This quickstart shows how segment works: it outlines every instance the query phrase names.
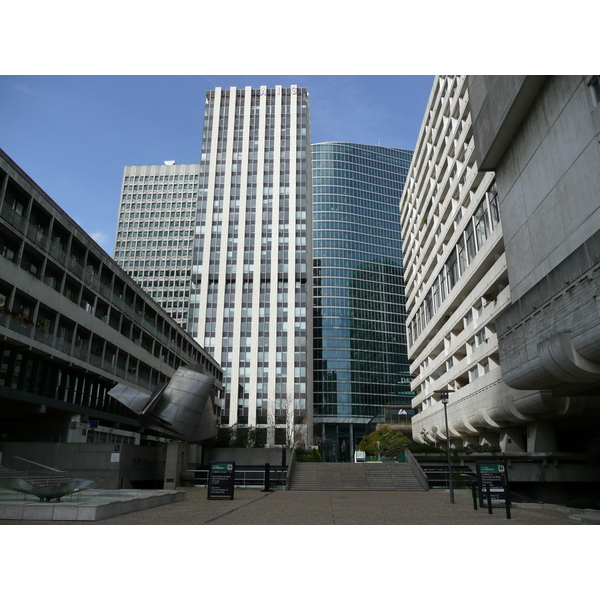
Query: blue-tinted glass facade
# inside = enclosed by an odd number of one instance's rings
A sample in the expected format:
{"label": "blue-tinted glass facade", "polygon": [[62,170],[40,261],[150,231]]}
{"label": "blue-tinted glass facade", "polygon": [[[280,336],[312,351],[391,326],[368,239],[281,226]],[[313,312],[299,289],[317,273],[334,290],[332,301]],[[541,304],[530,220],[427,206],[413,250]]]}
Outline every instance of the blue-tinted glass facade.
{"label": "blue-tinted glass facade", "polygon": [[411,151],[349,143],[323,143],[312,145],[313,189],[314,290],[314,417],[316,438],[328,438],[333,448],[328,460],[348,460],[364,431],[364,425],[387,404],[410,404],[410,383],[405,331],[406,318],[402,259],[399,203],[412,155]]}

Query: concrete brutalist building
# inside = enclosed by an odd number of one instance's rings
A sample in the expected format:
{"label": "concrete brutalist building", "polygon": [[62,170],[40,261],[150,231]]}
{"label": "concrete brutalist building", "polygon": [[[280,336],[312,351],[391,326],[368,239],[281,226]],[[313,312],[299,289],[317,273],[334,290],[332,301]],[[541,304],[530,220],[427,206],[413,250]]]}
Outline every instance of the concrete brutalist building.
{"label": "concrete brutalist building", "polygon": [[597,76],[478,76],[468,78],[476,156],[480,171],[495,171],[511,295],[510,304],[497,319],[499,353],[503,379],[510,388],[522,390],[541,390],[535,404],[519,407],[524,417],[522,427],[514,433],[523,449],[553,452],[563,450],[590,452],[600,450],[600,322],[599,307],[600,275],[600,86]]}
{"label": "concrete brutalist building", "polygon": [[[218,363],[157,304],[70,218],[4,152],[0,151],[0,452],[3,464],[24,470],[33,463],[13,459],[17,456],[88,478],[102,477],[102,487],[133,487],[136,483],[163,480],[166,455],[157,451],[162,442],[179,438],[157,423],[142,427],[135,413],[108,394],[118,383],[149,396],[160,386],[169,382],[179,368],[194,364],[220,382],[223,374]],[[199,449],[193,444],[182,446],[177,454],[179,463],[200,463]],[[217,389],[208,407],[217,414],[220,409]]]}
{"label": "concrete brutalist building", "polygon": [[[594,460],[600,450],[600,324],[598,302],[600,263],[600,108],[600,84],[597,76],[438,76],[434,83],[400,207],[404,239],[408,348],[415,389],[413,435],[417,441],[445,444],[448,437],[456,449],[466,444],[496,448],[508,462],[509,471],[524,493],[558,499],[598,488],[599,474]],[[439,390],[448,390],[448,432]]]}

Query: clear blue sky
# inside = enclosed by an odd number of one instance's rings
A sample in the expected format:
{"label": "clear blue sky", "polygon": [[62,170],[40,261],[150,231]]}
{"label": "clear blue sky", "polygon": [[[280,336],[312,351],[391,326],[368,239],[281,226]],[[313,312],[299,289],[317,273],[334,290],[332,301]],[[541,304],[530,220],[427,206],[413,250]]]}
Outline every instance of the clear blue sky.
{"label": "clear blue sky", "polygon": [[176,160],[179,164],[198,163],[201,151],[201,137],[205,91],[218,86],[298,85],[307,87],[310,97],[312,142],[343,141],[371,144],[413,150],[416,143],[434,76],[177,76],[0,76],[0,147],[60,206],[112,256],[123,167],[127,165],[161,164],[165,160]]}

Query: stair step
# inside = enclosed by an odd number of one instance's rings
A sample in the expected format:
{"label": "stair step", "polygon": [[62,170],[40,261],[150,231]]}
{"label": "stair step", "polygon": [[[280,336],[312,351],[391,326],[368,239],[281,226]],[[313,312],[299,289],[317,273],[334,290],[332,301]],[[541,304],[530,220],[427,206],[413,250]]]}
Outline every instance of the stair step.
{"label": "stair step", "polygon": [[290,485],[290,490],[299,491],[337,490],[392,491],[422,491],[423,489],[407,464],[400,463],[375,464],[371,463],[296,463],[294,472]]}

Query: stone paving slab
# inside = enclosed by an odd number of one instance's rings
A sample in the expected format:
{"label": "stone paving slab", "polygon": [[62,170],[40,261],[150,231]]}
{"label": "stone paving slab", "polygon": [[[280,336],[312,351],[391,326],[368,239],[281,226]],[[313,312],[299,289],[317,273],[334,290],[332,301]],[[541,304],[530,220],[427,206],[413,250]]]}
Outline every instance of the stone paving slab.
{"label": "stone paving slab", "polygon": [[[207,488],[186,488],[186,500],[105,519],[100,522],[84,523],[88,525],[587,525],[591,524],[572,519],[569,514],[558,511],[535,510],[519,506],[511,509],[511,519],[507,521],[505,508],[494,508],[491,516],[486,509],[474,510],[472,500],[467,497],[457,496],[455,504],[450,504],[448,492],[441,490],[432,490],[428,492],[360,491],[288,491],[262,492],[256,489],[235,489],[234,500],[207,500]],[[75,521],[57,521],[47,522],[32,520],[13,521],[1,520],[0,525],[18,524],[25,525],[70,525],[85,524]]]}

